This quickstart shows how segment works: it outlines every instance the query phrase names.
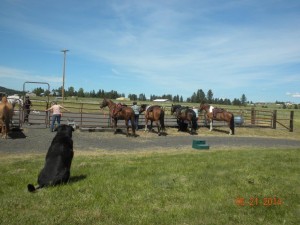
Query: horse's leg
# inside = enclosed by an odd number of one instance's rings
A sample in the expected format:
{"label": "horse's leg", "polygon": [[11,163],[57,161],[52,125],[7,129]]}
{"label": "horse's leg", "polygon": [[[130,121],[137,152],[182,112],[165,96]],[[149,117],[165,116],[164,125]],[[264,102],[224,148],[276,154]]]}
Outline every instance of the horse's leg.
{"label": "horse's leg", "polygon": [[228,124],[229,130],[229,135],[232,135],[232,132],[230,120],[227,124]]}
{"label": "horse's leg", "polygon": [[147,130],[148,119],[146,117],[145,120],[145,128],[144,132],[148,131]]}
{"label": "horse's leg", "polygon": [[150,131],[152,131],[153,127],[153,121],[154,120],[150,119]]}
{"label": "horse's leg", "polygon": [[178,119],[177,120],[178,128],[178,132],[181,131],[182,125],[181,121]]}
{"label": "horse's leg", "polygon": [[117,132],[117,120],[115,117],[113,120],[113,126],[115,130],[114,133],[115,135]]}
{"label": "horse's leg", "polygon": [[4,140],[5,132],[5,126],[4,123],[1,129],[1,136]]}
{"label": "horse's leg", "polygon": [[158,132],[158,136],[161,136],[161,132],[159,131],[161,131],[160,124],[158,120],[155,121],[155,122],[157,126]]}
{"label": "horse's leg", "polygon": [[[125,119],[126,131],[126,135],[128,138],[129,134],[129,119]],[[132,126],[132,122],[131,120],[131,124]]]}
{"label": "horse's leg", "polygon": [[6,124],[2,127],[3,129],[3,133],[2,137],[3,139],[7,139],[8,129]]}
{"label": "horse's leg", "polygon": [[234,135],[235,133],[235,125],[234,120],[234,116],[232,113],[232,115],[229,122],[230,131],[229,135]]}
{"label": "horse's leg", "polygon": [[192,119],[189,123],[190,127],[190,134],[193,135],[194,133],[193,124],[192,123]]}
{"label": "horse's leg", "polygon": [[[136,137],[135,129],[136,127],[135,121],[135,117],[133,117],[135,116],[131,117],[131,125],[132,129],[133,137]],[[129,126],[128,129],[129,131]]]}
{"label": "horse's leg", "polygon": [[213,120],[210,120],[210,131],[214,130],[213,129]]}

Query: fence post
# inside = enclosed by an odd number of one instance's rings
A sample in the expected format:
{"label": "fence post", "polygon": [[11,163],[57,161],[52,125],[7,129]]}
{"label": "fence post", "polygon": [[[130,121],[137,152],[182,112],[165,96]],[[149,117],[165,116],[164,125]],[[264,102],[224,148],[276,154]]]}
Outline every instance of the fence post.
{"label": "fence post", "polygon": [[277,110],[274,110],[273,112],[272,125],[272,129],[276,129],[277,115]]}
{"label": "fence post", "polygon": [[80,126],[82,127],[83,114],[82,116],[83,112],[83,103],[81,103],[80,114],[81,115],[80,120]]}
{"label": "fence post", "polygon": [[294,115],[294,111],[291,111],[290,114],[290,130],[288,131],[293,132],[293,123]]}
{"label": "fence post", "polygon": [[255,116],[256,118],[254,107],[252,107],[251,110],[251,124],[254,125],[255,125],[255,121],[256,119]]}
{"label": "fence post", "polygon": [[[46,115],[45,114],[46,119],[45,117],[46,129],[48,126],[48,124],[50,128],[50,113],[49,115],[48,111],[46,111]],[[46,109],[44,110],[47,110],[49,107],[49,99],[46,103]]]}

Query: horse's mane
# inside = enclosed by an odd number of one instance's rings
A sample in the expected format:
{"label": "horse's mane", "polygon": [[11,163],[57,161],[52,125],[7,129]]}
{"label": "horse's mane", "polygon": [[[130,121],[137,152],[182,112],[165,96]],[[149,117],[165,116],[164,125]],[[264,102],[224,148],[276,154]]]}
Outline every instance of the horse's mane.
{"label": "horse's mane", "polygon": [[5,104],[8,103],[7,97],[5,96],[3,97],[2,98],[1,103]]}

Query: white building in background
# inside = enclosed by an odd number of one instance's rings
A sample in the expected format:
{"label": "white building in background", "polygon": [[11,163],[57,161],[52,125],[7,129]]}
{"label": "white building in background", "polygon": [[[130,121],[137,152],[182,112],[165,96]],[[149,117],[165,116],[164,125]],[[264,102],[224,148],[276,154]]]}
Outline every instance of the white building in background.
{"label": "white building in background", "polygon": [[168,102],[170,100],[168,99],[156,99],[152,101],[156,102]]}

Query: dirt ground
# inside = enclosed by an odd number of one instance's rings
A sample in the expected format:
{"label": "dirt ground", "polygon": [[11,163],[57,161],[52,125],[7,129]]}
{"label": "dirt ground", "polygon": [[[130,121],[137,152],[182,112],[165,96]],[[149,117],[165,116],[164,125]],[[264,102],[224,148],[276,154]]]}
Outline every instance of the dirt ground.
{"label": "dirt ground", "polygon": [[[192,144],[193,140],[205,140],[212,150],[254,148],[299,148],[300,144],[300,140],[283,138],[261,137],[261,135],[255,136],[249,136],[234,135],[230,136],[224,132],[217,132],[213,133],[203,128],[199,129],[197,135],[192,135],[182,132],[177,132],[177,129],[173,128],[169,128],[167,131],[167,135],[159,136],[155,133],[149,132],[145,132],[142,130],[137,131],[137,137],[126,137],[125,133],[121,133],[115,134],[111,131],[97,132],[85,131],[81,131],[78,129],[73,133],[74,151],[91,151],[102,150],[111,152],[132,151],[145,151],[169,149],[192,149]],[[46,153],[55,134],[55,132],[50,132],[50,130],[44,126],[39,127],[35,126],[23,126],[21,130],[16,130],[10,133],[9,139],[0,139],[0,153]]]}

